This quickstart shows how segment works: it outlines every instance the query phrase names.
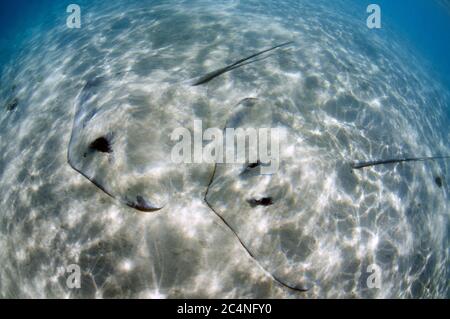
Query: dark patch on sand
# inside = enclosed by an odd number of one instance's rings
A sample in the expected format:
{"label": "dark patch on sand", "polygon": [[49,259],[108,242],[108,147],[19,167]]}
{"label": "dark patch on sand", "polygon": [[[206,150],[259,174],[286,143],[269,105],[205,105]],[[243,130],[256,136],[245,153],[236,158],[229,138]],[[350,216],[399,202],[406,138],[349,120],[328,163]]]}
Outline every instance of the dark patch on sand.
{"label": "dark patch on sand", "polygon": [[8,112],[15,110],[19,104],[19,102],[18,98],[14,98],[8,102],[5,107],[7,111],[10,111]]}
{"label": "dark patch on sand", "polygon": [[436,185],[440,188],[442,188],[443,184],[443,181],[441,177],[437,176],[436,178],[435,176],[435,181]]}

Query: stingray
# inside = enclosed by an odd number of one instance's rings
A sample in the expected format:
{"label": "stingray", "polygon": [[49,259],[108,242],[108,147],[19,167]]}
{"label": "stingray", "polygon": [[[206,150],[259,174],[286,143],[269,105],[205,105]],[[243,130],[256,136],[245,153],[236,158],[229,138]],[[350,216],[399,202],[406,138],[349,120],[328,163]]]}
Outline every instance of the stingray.
{"label": "stingray", "polygon": [[[172,186],[171,181],[191,177],[183,171],[183,165],[170,165],[166,156],[157,154],[168,154],[173,145],[166,140],[170,131],[164,131],[158,123],[168,127],[175,127],[193,115],[191,109],[172,112],[166,108],[153,108],[146,104],[148,100],[155,105],[163,105],[168,96],[177,96],[183,102],[183,94],[187,92],[192,100],[192,92],[185,86],[179,86],[168,83],[159,83],[157,92],[148,92],[148,84],[123,84],[119,81],[111,81],[105,76],[99,76],[87,81],[77,98],[74,121],[67,156],[68,163],[76,171],[109,196],[121,203],[136,210],[146,212],[155,212],[162,209],[170,196],[168,189]],[[279,284],[293,290],[302,292],[308,290],[301,285],[287,282],[283,271],[272,270],[269,257],[260,262],[262,254],[245,239],[241,239],[241,232],[236,230],[231,220],[210,197],[216,194],[218,164],[214,164],[212,177],[205,184],[206,190],[204,198],[206,204],[225,224],[248,253],[263,270]],[[268,53],[292,43],[288,42],[261,51],[198,78],[189,84],[191,88],[202,86],[222,75],[236,69],[269,58]],[[257,110],[258,99],[249,97],[242,100],[237,108],[232,110],[226,125],[240,126],[236,121],[246,118],[248,110]],[[240,202],[247,209],[272,207],[276,200],[269,196],[255,198],[242,194],[245,198]],[[257,169],[262,165],[259,161],[239,169],[239,173],[232,178],[239,179],[242,172]],[[132,137],[136,131],[140,137],[145,136],[152,140],[150,152],[145,146],[146,140],[135,141]],[[200,90],[196,102],[201,105],[207,97]],[[138,154],[130,154],[125,147],[131,143],[137,144],[133,148]],[[205,180],[211,174],[206,171]],[[269,111],[264,119],[271,117]],[[113,95],[107,98],[105,94]],[[160,94],[163,90],[168,93]]]}
{"label": "stingray", "polygon": [[[76,100],[76,108],[72,132],[68,148],[67,159],[70,166],[109,196],[123,204],[140,211],[147,212],[154,212],[159,210],[165,205],[160,198],[151,198],[150,191],[146,191],[142,182],[128,183],[134,179],[138,180],[141,174],[137,171],[129,170],[125,172],[131,179],[116,173],[123,171],[118,160],[122,159],[133,164],[123,146],[127,145],[121,141],[132,128],[142,126],[126,116],[133,117],[133,111],[126,110],[126,106],[130,97],[128,93],[129,87],[119,88],[120,82],[114,83],[103,76],[99,76],[87,81]],[[111,99],[105,99],[105,93],[112,94]],[[113,178],[114,174],[119,175],[119,178]],[[121,120],[124,124],[120,125]]]}
{"label": "stingray", "polygon": [[359,169],[376,166],[380,165],[384,165],[400,163],[407,162],[419,162],[436,160],[445,159],[450,159],[450,156],[436,156],[432,157],[425,157],[405,158],[389,159],[383,160],[379,160],[363,162],[355,162],[351,163],[351,167],[354,169]]}
{"label": "stingray", "polygon": [[[280,233],[272,228],[257,230],[255,223],[268,220],[267,224],[275,225],[281,222],[288,213],[284,205],[286,201],[290,202],[291,198],[283,197],[281,188],[285,187],[276,174],[270,175],[262,175],[260,169],[265,165],[259,159],[255,162],[246,164],[230,164],[216,163],[205,195],[204,200],[210,208],[231,231],[250,256],[255,259],[271,278],[284,287],[297,292],[307,292],[311,287],[311,283],[302,283],[298,270],[291,266],[292,259],[300,259],[301,249],[297,249],[285,241],[280,241]],[[234,109],[230,115],[223,130],[227,128],[264,127],[269,127],[273,126],[274,108],[269,100],[261,98],[252,100],[250,105],[248,99],[243,99]],[[301,241],[302,236],[299,232],[296,240]]]}

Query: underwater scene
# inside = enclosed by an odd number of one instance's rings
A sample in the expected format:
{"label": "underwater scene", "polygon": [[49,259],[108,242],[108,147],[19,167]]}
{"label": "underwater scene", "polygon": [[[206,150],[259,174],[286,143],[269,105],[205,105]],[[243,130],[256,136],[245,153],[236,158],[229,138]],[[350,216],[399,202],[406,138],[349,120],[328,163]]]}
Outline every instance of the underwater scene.
{"label": "underwater scene", "polygon": [[2,1],[0,11],[0,298],[314,298],[449,298],[450,260],[450,128],[450,2],[443,0],[331,0],[214,0],[46,1]]}

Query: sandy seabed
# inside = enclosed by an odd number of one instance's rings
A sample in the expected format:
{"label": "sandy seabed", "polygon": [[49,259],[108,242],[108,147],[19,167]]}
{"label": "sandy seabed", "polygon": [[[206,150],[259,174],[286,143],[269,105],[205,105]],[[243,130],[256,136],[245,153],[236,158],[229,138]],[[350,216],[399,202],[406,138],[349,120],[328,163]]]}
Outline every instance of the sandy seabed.
{"label": "sandy seabed", "polygon": [[[413,163],[351,171],[349,161],[401,156],[449,154],[449,135],[445,112],[450,97],[397,40],[388,40],[364,27],[360,21],[344,12],[340,15],[318,2],[295,1],[295,5],[270,7],[255,1],[235,1],[195,2],[175,1],[149,5],[88,5],[84,23],[80,30],[68,30],[64,24],[33,36],[22,55],[4,70],[0,94],[0,105],[15,106],[0,111],[0,297],[104,298],[279,297],[287,298],[348,297],[375,298],[448,297],[449,241],[449,212],[448,162]],[[223,127],[244,98],[257,98],[255,105],[239,119],[239,125],[279,127],[284,133],[279,171],[272,176],[242,175],[242,165],[218,165],[208,200],[255,256],[251,257],[230,230],[203,200],[215,165],[172,164],[166,155],[173,143],[168,136],[175,126],[191,127],[194,119],[201,119],[207,127]],[[131,185],[145,190],[150,196],[166,205],[156,213],[142,213],[115,202],[69,166],[66,158],[76,107],[86,82],[100,76],[105,79],[95,92],[102,111],[78,137],[82,141],[114,131],[114,159],[100,158],[93,165],[103,182],[120,191]],[[270,57],[220,76],[204,86],[190,87],[189,80],[256,52],[288,40],[295,43]],[[81,289],[71,290],[66,287],[66,266],[77,263],[83,272]],[[382,289],[367,288],[368,266],[376,263],[382,271]],[[311,289],[301,294],[277,284],[270,274],[285,282],[301,284]],[[270,195],[274,205],[254,208],[247,199]],[[444,180],[440,188],[435,180],[438,176]]]}

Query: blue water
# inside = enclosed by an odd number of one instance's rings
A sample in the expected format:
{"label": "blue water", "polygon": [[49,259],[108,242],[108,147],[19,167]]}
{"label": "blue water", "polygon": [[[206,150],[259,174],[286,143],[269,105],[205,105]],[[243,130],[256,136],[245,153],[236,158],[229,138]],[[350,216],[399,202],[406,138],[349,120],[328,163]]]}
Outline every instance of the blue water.
{"label": "blue water", "polygon": [[[375,167],[352,172],[349,162],[393,157],[450,155],[450,40],[450,9],[447,1],[407,0],[381,0],[382,29],[370,31],[366,26],[366,0],[217,0],[77,1],[82,11],[82,29],[66,28],[66,6],[74,1],[0,1],[0,265],[0,297],[167,298],[211,297],[310,298],[449,298],[450,169],[448,160]],[[222,128],[229,122],[241,127],[279,127],[282,132],[280,170],[274,175],[243,174],[242,165],[176,164],[170,162],[171,132],[178,125],[192,129],[192,120],[203,120],[205,126]],[[258,61],[218,76],[203,86],[191,87],[192,80],[257,52],[287,41],[294,41]],[[142,214],[125,205],[133,191],[163,209],[150,214]],[[81,290],[67,289],[65,267],[73,262],[83,269]],[[94,154],[88,144],[102,135],[112,137],[112,154]],[[382,289],[369,288],[367,268],[375,263],[382,269]],[[286,284],[310,288],[301,295],[279,284],[274,277]],[[263,197],[272,199],[266,208],[248,205]]]}
{"label": "blue water", "polygon": [[439,76],[441,81],[449,88],[450,86],[450,64],[449,60],[450,46],[448,35],[450,31],[450,9],[443,4],[437,1],[422,0],[398,1],[381,0],[376,2],[370,1],[360,1],[356,0],[355,2],[360,12],[364,12],[364,8],[371,3],[376,3],[380,5],[382,9],[383,28],[401,38],[410,46],[412,50],[424,57],[429,65],[433,68],[433,72]]}
{"label": "blue water", "polygon": [[[366,0],[346,0],[343,5],[349,7],[349,12],[357,13],[363,25],[367,16],[366,9],[369,4],[374,3],[379,4],[382,9],[382,17],[383,29],[375,32],[391,32],[404,39],[416,53],[424,57],[444,84],[450,91],[450,64],[449,60],[450,50],[450,42],[448,36],[450,29],[450,9],[438,1],[420,0],[406,0],[398,1],[380,0],[375,2]],[[59,23],[63,23],[65,16],[65,8],[74,1],[30,0],[20,0],[16,1],[1,1],[0,6],[0,27],[2,31],[0,37],[0,69],[9,61],[19,54],[28,31],[36,27],[50,28]],[[86,1],[77,1],[76,3],[82,5]],[[141,1],[150,3],[153,1]]]}

